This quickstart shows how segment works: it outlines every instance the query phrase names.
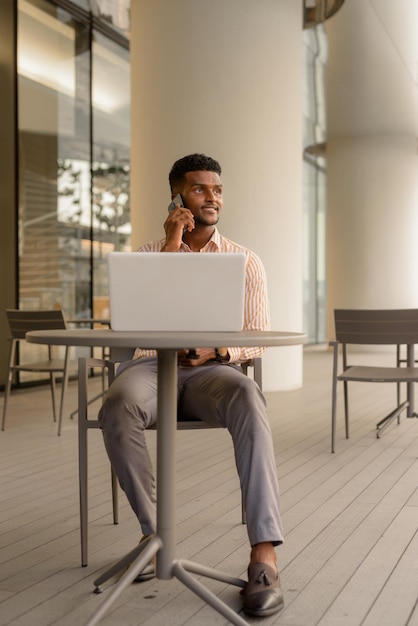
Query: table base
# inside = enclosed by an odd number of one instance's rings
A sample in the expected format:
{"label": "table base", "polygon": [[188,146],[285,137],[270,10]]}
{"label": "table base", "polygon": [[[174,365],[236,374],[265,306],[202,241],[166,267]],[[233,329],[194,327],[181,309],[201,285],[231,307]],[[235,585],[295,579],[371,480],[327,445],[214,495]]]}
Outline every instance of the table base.
{"label": "table base", "polygon": [[[113,590],[85,626],[95,626],[105,614],[110,607],[128,585],[132,583],[137,576],[159,551],[162,547],[162,541],[158,535],[151,535],[94,581],[95,593],[102,593],[101,585],[128,567],[126,572],[122,576]],[[243,579],[232,577],[219,571],[188,560],[175,560],[171,563],[171,574],[169,578],[176,578],[208,604],[226,618],[229,622],[238,626],[248,626],[248,623],[200,582],[193,577],[191,573],[243,588],[247,584]],[[159,578],[157,565],[157,578]]]}

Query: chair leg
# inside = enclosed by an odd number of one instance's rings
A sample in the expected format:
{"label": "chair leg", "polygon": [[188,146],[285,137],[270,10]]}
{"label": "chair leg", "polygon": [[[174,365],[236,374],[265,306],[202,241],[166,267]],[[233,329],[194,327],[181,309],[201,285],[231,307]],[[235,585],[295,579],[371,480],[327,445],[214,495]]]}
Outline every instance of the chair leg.
{"label": "chair leg", "polygon": [[78,363],[78,436],[79,458],[79,482],[80,504],[80,521],[81,543],[81,563],[83,567],[88,565],[88,430],[91,428],[99,428],[98,420],[88,420],[88,402],[87,398],[88,392],[88,371],[90,367],[103,366],[102,362],[96,359],[90,358],[79,358]]}
{"label": "chair leg", "polygon": [[8,374],[7,381],[5,389],[4,404],[3,408],[2,425],[2,431],[6,430],[5,429],[6,414],[7,410],[8,401],[10,393],[13,375],[13,371],[9,371]]}
{"label": "chair leg", "polygon": [[56,376],[55,372],[50,372],[50,382],[52,401],[53,417],[53,421],[55,422],[57,421],[56,414],[56,391],[55,376]]}
{"label": "chair leg", "polygon": [[15,362],[16,352],[16,340],[12,338],[11,347],[10,345],[9,363],[5,392],[3,411],[2,424],[2,431],[6,430],[5,429],[5,425],[7,409],[8,401],[11,389],[13,378],[13,370],[11,369]]}
{"label": "chair leg", "polygon": [[338,379],[337,381],[338,359],[338,344],[333,346],[333,363],[332,386],[332,396],[331,435],[331,452],[334,453],[335,451],[335,442],[336,420],[337,396],[337,387]]}
{"label": "chair leg", "polygon": [[78,374],[78,433],[79,455],[79,481],[80,503],[80,521],[81,543],[81,563],[84,568],[88,563],[88,495],[87,491],[88,487],[87,482],[87,436],[88,432],[87,415],[87,365],[85,359],[79,359]]}
{"label": "chair leg", "polygon": [[67,347],[65,351],[65,355],[63,377],[62,381],[61,394],[60,405],[58,423],[58,436],[62,435],[61,434],[62,423],[64,403],[68,382],[68,378],[69,374],[68,370],[69,356],[69,348]]}
{"label": "chair leg", "polygon": [[344,405],[345,423],[345,427],[346,439],[349,439],[349,416],[348,395],[348,382],[344,380]]}
{"label": "chair leg", "polygon": [[[396,350],[396,363],[397,367],[400,367],[400,360],[401,362],[400,353],[400,345],[397,345]],[[397,383],[397,406],[399,406],[401,402],[400,397],[401,399],[401,388],[400,383]]]}
{"label": "chair leg", "polygon": [[118,491],[118,481],[116,473],[111,466],[111,478],[112,496],[113,518],[113,522],[115,525],[119,523],[119,509],[118,502],[119,504]]}
{"label": "chair leg", "polygon": [[331,446],[331,452],[334,453],[335,451],[335,442],[336,420],[336,411],[337,397],[337,393],[336,384],[333,383],[332,398],[332,423]]}
{"label": "chair leg", "polygon": [[242,524],[245,525],[246,523],[246,510],[245,501],[242,492],[241,493],[241,508],[242,520]]}
{"label": "chair leg", "polygon": [[254,379],[255,381],[258,385],[261,390],[262,388],[262,360],[261,358],[257,358],[255,359],[254,360]]}

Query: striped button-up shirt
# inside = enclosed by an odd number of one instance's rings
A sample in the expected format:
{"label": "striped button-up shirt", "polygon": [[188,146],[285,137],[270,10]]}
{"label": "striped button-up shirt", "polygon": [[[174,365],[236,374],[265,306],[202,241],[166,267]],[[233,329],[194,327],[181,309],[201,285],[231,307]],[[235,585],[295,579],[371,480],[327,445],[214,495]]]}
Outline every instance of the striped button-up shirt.
{"label": "striped button-up shirt", "polygon": [[[199,253],[219,252],[242,253],[246,254],[246,270],[243,330],[268,330],[270,322],[265,270],[259,257],[252,251],[222,236],[216,228],[212,236]],[[265,348],[252,347],[228,348],[229,362],[242,362],[259,356],[264,352]],[[160,252],[165,244],[165,238],[161,240],[145,244],[139,248],[138,252]],[[156,351],[144,350],[138,348],[135,353],[134,358],[139,358],[154,355]],[[179,252],[192,253],[188,245],[183,242]],[[229,306],[227,301],[219,306]]]}

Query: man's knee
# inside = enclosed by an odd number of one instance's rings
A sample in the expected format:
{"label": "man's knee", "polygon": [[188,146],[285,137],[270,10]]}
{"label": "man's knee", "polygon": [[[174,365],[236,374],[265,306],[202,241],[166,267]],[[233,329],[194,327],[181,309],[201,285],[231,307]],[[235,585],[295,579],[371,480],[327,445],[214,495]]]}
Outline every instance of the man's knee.
{"label": "man's knee", "polygon": [[143,420],[141,419],[142,413],[141,409],[137,404],[134,396],[129,393],[129,389],[123,388],[122,390],[117,384],[115,387],[111,387],[106,396],[98,416],[99,424],[102,429],[112,430],[125,429],[127,430],[135,425],[138,427]]}
{"label": "man's knee", "polygon": [[249,377],[243,375],[236,380],[235,382],[233,395],[236,402],[243,405],[243,406],[252,407],[266,406],[265,398],[257,384]]}

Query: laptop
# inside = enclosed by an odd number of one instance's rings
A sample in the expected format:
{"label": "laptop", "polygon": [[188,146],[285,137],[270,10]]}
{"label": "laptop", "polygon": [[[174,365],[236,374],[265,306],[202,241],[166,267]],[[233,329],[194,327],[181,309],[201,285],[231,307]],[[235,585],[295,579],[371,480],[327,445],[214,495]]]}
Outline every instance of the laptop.
{"label": "laptop", "polygon": [[243,326],[246,256],[242,253],[208,253],[114,252],[108,255],[110,313],[111,326],[112,330],[137,331],[241,331]]}

